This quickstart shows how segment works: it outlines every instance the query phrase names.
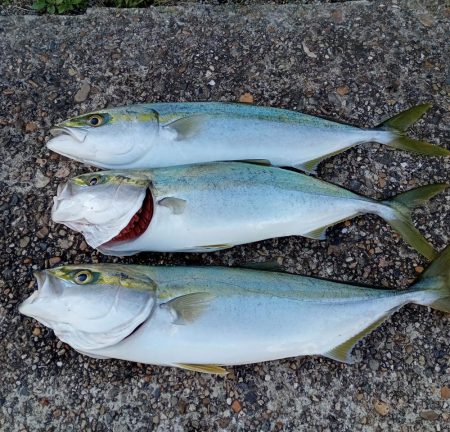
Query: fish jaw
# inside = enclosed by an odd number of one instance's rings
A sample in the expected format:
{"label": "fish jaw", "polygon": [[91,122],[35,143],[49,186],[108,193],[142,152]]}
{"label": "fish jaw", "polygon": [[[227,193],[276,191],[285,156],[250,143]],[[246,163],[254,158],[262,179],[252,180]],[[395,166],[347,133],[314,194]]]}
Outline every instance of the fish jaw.
{"label": "fish jaw", "polygon": [[52,328],[51,322],[55,317],[53,313],[54,311],[52,298],[54,298],[59,294],[58,286],[50,283],[47,272],[47,271],[34,272],[34,275],[37,281],[38,289],[31,294],[32,295],[22,302],[19,307],[19,312],[24,315],[34,318],[45,325]]}
{"label": "fish jaw", "polygon": [[138,236],[145,232],[149,225],[153,214],[153,200],[151,192],[147,189],[127,186],[112,187],[108,186],[97,189],[93,188],[80,187],[70,182],[58,188],[58,195],[53,198],[54,202],[51,213],[53,222],[61,223],[78,232],[82,233],[90,247],[96,248],[114,239],[121,240],[128,240],[132,235]]}
{"label": "fish jaw", "polygon": [[47,148],[51,150],[78,161],[84,162],[92,154],[84,144],[89,132],[87,128],[75,128],[62,126],[64,127],[56,127],[50,130],[50,134],[54,137],[47,142]]}

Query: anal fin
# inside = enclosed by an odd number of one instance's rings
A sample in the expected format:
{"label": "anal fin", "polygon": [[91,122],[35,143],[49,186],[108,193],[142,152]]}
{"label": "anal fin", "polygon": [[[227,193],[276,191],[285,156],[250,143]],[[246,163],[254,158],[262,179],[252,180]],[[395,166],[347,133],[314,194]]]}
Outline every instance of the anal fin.
{"label": "anal fin", "polygon": [[326,231],[329,226],[330,225],[326,225],[328,226],[320,227],[307,233],[302,234],[302,236],[312,239],[317,240],[325,240],[326,238]]}
{"label": "anal fin", "polygon": [[206,252],[208,252],[231,248],[232,247],[235,245],[231,244],[215,244],[213,245],[206,245],[196,246],[194,250],[203,250]]}
{"label": "anal fin", "polygon": [[180,363],[173,365],[175,366],[184,369],[197,372],[212,374],[218,375],[222,375],[223,376],[228,374],[228,371],[222,367],[217,365],[205,364],[191,364]]}
{"label": "anal fin", "polygon": [[356,143],[330,153],[323,155],[300,164],[293,166],[295,168],[310,174],[317,174],[317,168],[320,163],[324,160],[331,157],[343,152],[353,147],[359,143]]}
{"label": "anal fin", "polygon": [[349,339],[331,350],[323,354],[324,356],[334,360],[350,364],[354,364],[354,359],[351,354],[353,347],[362,339],[383,323],[390,315],[398,309],[397,307],[389,312],[381,318],[372,323],[354,336]]}
{"label": "anal fin", "polygon": [[106,359],[110,359],[110,357],[86,352],[76,349],[74,350],[83,355],[85,355],[92,358],[100,360]]}

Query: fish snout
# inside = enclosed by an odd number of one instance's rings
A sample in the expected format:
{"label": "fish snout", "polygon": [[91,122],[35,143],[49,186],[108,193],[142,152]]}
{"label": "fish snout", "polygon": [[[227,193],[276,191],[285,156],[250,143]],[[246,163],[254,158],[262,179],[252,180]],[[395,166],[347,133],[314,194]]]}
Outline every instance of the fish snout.
{"label": "fish snout", "polygon": [[63,136],[69,137],[79,142],[83,142],[88,134],[88,129],[80,127],[76,128],[64,126],[60,127],[61,126],[56,126],[50,130],[50,134],[54,137],[58,137]]}
{"label": "fish snout", "polygon": [[63,223],[69,221],[78,220],[80,215],[80,210],[77,204],[78,200],[74,199],[70,182],[58,186],[57,195],[53,199],[53,206],[51,211],[51,215],[54,222]]}
{"label": "fish snout", "polygon": [[50,132],[53,137],[46,144],[47,148],[70,158],[81,161],[81,159],[90,155],[90,152],[86,150],[86,139],[88,135],[88,130],[81,128],[57,127],[50,130]]}
{"label": "fish snout", "polygon": [[32,294],[19,305],[19,312],[24,315],[32,317],[35,317],[38,310],[40,310],[38,303],[38,299],[43,296],[51,296],[51,288],[47,282],[47,276],[46,271],[37,271],[39,272],[34,272],[34,276],[36,279],[38,287]]}

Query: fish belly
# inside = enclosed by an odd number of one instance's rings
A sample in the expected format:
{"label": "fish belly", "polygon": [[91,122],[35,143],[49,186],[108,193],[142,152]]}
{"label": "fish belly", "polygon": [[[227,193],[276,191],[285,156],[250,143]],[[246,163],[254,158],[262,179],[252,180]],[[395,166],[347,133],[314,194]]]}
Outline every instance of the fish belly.
{"label": "fish belly", "polygon": [[302,355],[324,354],[347,340],[406,301],[402,296],[374,299],[369,301],[329,302],[306,302],[273,296],[233,295],[228,297],[218,297],[211,302],[206,310],[192,323],[174,323],[174,316],[170,309],[158,306],[152,318],[130,336],[115,346],[95,351],[95,355],[118,358],[132,361],[165,365],[174,365],[180,363],[234,365],[266,361]]}
{"label": "fish belly", "polygon": [[316,125],[279,122],[246,118],[225,118],[213,117],[204,121],[199,131],[188,138],[179,138],[176,134],[162,130],[159,136],[159,140],[147,157],[147,162],[154,166],[166,166],[225,160],[268,160],[272,165],[283,166],[300,166],[306,162],[342,151],[359,143],[372,141],[385,142],[390,132],[365,130],[343,125],[338,125],[332,128],[320,126],[320,122]]}
{"label": "fish belly", "polygon": [[210,251],[271,238],[295,235],[307,236],[312,231],[329,226],[365,211],[372,203],[363,200],[317,195],[294,190],[283,190],[267,186],[262,189],[241,189],[237,187],[226,190],[198,190],[194,193],[182,195],[181,198],[187,201],[186,210],[181,214],[175,214],[167,207],[157,205],[150,225],[146,232],[133,241],[108,245],[108,250],[103,252],[119,255],[149,250],[166,252],[185,251]]}

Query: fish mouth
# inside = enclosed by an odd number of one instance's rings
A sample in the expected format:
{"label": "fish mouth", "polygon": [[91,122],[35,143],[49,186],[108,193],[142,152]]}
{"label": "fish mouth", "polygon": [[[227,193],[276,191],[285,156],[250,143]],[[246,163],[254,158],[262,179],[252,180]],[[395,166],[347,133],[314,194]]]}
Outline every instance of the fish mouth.
{"label": "fish mouth", "polygon": [[141,236],[148,228],[152,219],[154,210],[153,197],[150,189],[146,189],[146,194],[141,207],[134,215],[130,220],[126,227],[125,227],[114,237],[102,246],[107,245],[118,242],[127,241],[131,241]]}
{"label": "fish mouth", "polygon": [[50,133],[53,137],[46,144],[47,148],[64,156],[84,163],[84,158],[91,156],[92,151],[89,151],[84,144],[89,132],[84,128],[56,127],[50,130]]}
{"label": "fish mouth", "polygon": [[18,309],[20,313],[24,315],[31,316],[29,311],[31,306],[36,299],[37,299],[39,294],[37,289],[26,299],[19,305]]}
{"label": "fish mouth", "polygon": [[38,287],[32,294],[19,305],[19,312],[25,315],[30,316],[29,312],[32,305],[42,292],[42,288],[45,284],[46,278],[44,272],[34,272],[34,277],[36,278]]}
{"label": "fish mouth", "polygon": [[21,314],[37,319],[45,325],[49,326],[47,322],[41,318],[41,307],[39,304],[39,299],[43,296],[50,297],[55,295],[52,288],[47,280],[47,276],[46,271],[41,271],[37,272],[34,272],[34,276],[36,279],[38,287],[31,295],[20,304],[18,309]]}
{"label": "fish mouth", "polygon": [[81,143],[85,140],[87,135],[88,135],[88,131],[84,128],[73,128],[65,126],[56,126],[50,130],[50,133],[53,137],[68,136],[72,138],[78,142]]}

